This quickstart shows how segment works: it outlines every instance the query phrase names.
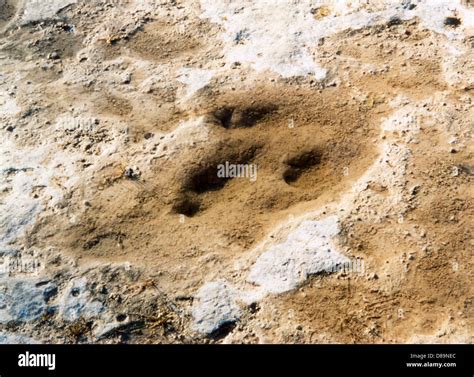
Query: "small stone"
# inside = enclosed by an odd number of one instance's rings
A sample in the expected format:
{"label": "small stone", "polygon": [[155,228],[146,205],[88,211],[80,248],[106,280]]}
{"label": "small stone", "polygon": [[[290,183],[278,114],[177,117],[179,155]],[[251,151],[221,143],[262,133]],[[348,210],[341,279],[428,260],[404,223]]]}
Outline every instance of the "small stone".
{"label": "small stone", "polygon": [[124,173],[124,176],[129,179],[133,180],[137,180],[140,178],[141,174],[141,173],[137,167],[133,167],[135,168],[127,168]]}
{"label": "small stone", "polygon": [[419,191],[421,186],[420,185],[416,185],[412,187],[410,191],[412,195],[416,195]]}
{"label": "small stone", "polygon": [[131,81],[131,74],[129,73],[127,73],[123,78],[121,82],[123,84],[129,84]]}
{"label": "small stone", "polygon": [[58,291],[58,290],[57,286],[53,285],[45,288],[45,289],[43,292],[43,296],[46,303],[53,297],[57,295]]}
{"label": "small stone", "polygon": [[392,26],[399,25],[403,22],[402,21],[398,16],[393,16],[389,18],[388,26]]}
{"label": "small stone", "polygon": [[412,9],[416,8],[416,4],[412,3],[412,0],[404,0],[402,3],[403,8],[409,10],[414,10]]}
{"label": "small stone", "polygon": [[444,21],[444,25],[447,26],[453,27],[454,28],[458,27],[461,23],[461,21],[459,18],[455,17],[446,17]]}
{"label": "small stone", "polygon": [[49,54],[48,57],[50,59],[55,60],[60,59],[60,55],[56,52],[53,52]]}

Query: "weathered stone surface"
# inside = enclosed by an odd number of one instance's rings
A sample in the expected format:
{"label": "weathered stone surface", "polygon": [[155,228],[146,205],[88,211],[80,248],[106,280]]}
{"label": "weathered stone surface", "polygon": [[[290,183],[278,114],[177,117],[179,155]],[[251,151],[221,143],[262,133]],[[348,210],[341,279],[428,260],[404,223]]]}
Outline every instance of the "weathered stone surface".
{"label": "weathered stone surface", "polygon": [[207,283],[200,289],[196,296],[197,302],[194,306],[192,311],[194,319],[193,330],[203,333],[210,334],[219,329],[222,325],[234,322],[240,317],[242,312],[236,301],[238,297],[238,292],[234,287],[224,280]]}
{"label": "weathered stone surface", "polygon": [[339,232],[337,217],[330,217],[319,221],[305,221],[293,232],[289,236],[284,243],[273,246],[267,251],[261,255],[251,269],[247,280],[262,287],[266,291],[273,293],[281,293],[295,288],[307,279],[309,275],[324,272],[330,272],[339,264],[349,262],[348,258],[340,254],[333,245],[331,238]]}
{"label": "weathered stone surface", "polygon": [[26,0],[25,2],[22,19],[24,23],[46,20],[52,18],[54,18],[59,11],[69,5],[77,2],[77,0],[49,0],[45,1],[35,0]]}
{"label": "weathered stone surface", "polygon": [[90,292],[87,288],[87,279],[83,277],[72,281],[66,290],[59,304],[59,313],[65,321],[73,321],[82,318],[89,318],[96,317],[102,313],[104,309],[103,303],[97,300]]}
{"label": "weathered stone surface", "polygon": [[37,344],[42,343],[30,337],[19,335],[10,334],[5,332],[0,332],[0,344]]}
{"label": "weathered stone surface", "polygon": [[5,323],[13,320],[23,322],[33,321],[41,317],[47,311],[47,305],[45,299],[45,290],[52,288],[53,284],[49,283],[44,285],[37,286],[38,279],[28,279],[20,280],[18,277],[13,279],[3,279],[0,283],[0,323]]}

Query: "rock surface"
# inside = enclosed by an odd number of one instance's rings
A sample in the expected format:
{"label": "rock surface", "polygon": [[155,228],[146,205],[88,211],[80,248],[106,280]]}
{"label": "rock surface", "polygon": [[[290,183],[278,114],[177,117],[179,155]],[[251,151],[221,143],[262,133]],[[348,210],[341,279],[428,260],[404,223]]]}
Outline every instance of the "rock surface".
{"label": "rock surface", "polygon": [[198,303],[193,310],[194,324],[193,326],[196,331],[208,334],[211,334],[220,328],[224,325],[233,323],[240,317],[242,312],[237,303],[238,295],[237,290],[224,280],[207,283],[200,289],[195,297]]}

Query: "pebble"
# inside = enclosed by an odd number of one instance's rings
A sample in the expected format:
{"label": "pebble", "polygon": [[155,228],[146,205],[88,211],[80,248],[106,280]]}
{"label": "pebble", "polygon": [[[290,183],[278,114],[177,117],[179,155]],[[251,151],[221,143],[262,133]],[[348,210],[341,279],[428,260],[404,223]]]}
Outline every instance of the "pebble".
{"label": "pebble", "polygon": [[48,57],[50,59],[51,59],[55,60],[60,59],[60,55],[56,52],[53,52],[49,54]]}

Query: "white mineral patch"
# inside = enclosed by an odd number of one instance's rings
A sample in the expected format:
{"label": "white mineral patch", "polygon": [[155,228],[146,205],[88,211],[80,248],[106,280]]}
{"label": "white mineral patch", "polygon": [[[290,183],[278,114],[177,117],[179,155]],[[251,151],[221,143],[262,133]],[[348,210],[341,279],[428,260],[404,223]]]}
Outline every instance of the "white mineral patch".
{"label": "white mineral patch", "polygon": [[[412,154],[406,145],[398,145],[394,143],[386,142],[379,147],[379,157],[353,185],[348,193],[341,200],[339,204],[339,209],[344,209],[354,201],[354,194],[368,195],[366,192],[370,182],[377,182],[383,186],[388,187],[390,191],[390,195],[379,199],[389,208],[395,207],[403,201],[403,190],[405,186],[405,180],[406,167],[408,159]],[[379,217],[383,217],[384,213],[379,213]],[[369,210],[369,207],[364,210]]]}
{"label": "white mineral patch", "polygon": [[16,103],[17,102],[6,93],[0,93],[0,117],[5,116],[9,116],[17,114],[20,110]]}
{"label": "white mineral patch", "polygon": [[0,246],[5,246],[16,238],[21,236],[26,226],[33,222],[37,213],[43,208],[46,203],[53,205],[63,198],[64,190],[71,187],[79,179],[75,174],[74,165],[77,159],[58,153],[50,158],[48,146],[32,148],[21,148],[10,140],[4,140],[0,145],[0,189],[5,192],[0,203]]}
{"label": "white mineral patch", "polygon": [[[450,39],[458,39],[462,37],[467,29],[474,27],[474,10],[473,10],[462,5],[460,0],[443,0],[431,1],[425,0],[419,3],[413,2],[414,4],[418,4],[414,10],[406,12],[405,11],[404,18],[410,17],[418,17],[422,20],[422,25],[435,32],[446,35]],[[447,27],[444,23],[446,17],[452,17],[454,16],[460,18],[462,23],[457,28]]]}
{"label": "white mineral patch", "polygon": [[[313,1],[291,0],[262,0],[257,2],[249,0],[236,2],[228,0],[201,0],[202,16],[222,25],[225,31],[222,37],[225,43],[224,51],[227,59],[230,63],[238,61],[250,63],[256,71],[271,70],[284,77],[314,75],[316,79],[324,79],[327,71],[318,64],[310,49],[315,47],[319,39],[347,29],[358,29],[371,25],[388,22],[393,16],[405,20],[419,17],[424,26],[436,32],[444,34],[449,38],[454,39],[461,37],[466,29],[472,27],[474,20],[474,12],[460,4],[460,0],[413,2],[414,8],[403,6],[400,2],[388,1]],[[463,21],[462,26],[455,29],[444,26],[445,17],[458,15]],[[315,17],[315,12],[322,7],[326,7],[327,14],[322,17]]]}
{"label": "white mineral patch", "polygon": [[235,322],[241,315],[241,310],[236,302],[239,296],[239,292],[225,280],[220,280],[213,282],[207,283],[200,289],[195,297],[198,303],[193,306],[192,312],[194,320],[193,329],[198,332],[210,334],[226,323]]}
{"label": "white mineral patch", "polygon": [[225,53],[228,62],[248,62],[258,71],[269,69],[276,72],[285,77],[313,74],[319,79],[324,78],[326,72],[315,63],[307,46],[318,40],[318,35],[313,34],[315,22],[310,12],[309,3],[279,1],[235,2],[220,0],[202,0],[201,3],[204,17],[210,18],[212,22],[223,24],[225,31],[223,38],[226,43]]}
{"label": "white mineral patch", "polygon": [[186,91],[186,96],[191,97],[195,93],[209,84],[210,81],[214,74],[211,70],[207,70],[192,68],[184,68],[179,71],[180,75],[177,80],[187,86]]}
{"label": "white mineral patch", "polygon": [[225,323],[233,322],[239,319],[241,315],[241,310],[237,303],[241,302],[249,304],[260,300],[269,293],[282,293],[294,289],[304,282],[311,274],[334,271],[338,265],[349,263],[349,259],[338,252],[331,239],[339,233],[338,220],[334,215],[319,221],[304,221],[293,231],[289,234],[285,242],[272,246],[260,256],[251,268],[247,281],[258,286],[249,290],[239,290],[224,280],[207,283],[199,290],[196,296],[197,302],[193,305],[194,330],[208,334],[213,332]]}
{"label": "white mineral patch", "polygon": [[54,18],[59,11],[69,5],[77,2],[77,0],[25,0],[22,21],[26,23],[44,20]]}
{"label": "white mineral patch", "polygon": [[305,221],[294,231],[290,234],[284,243],[275,245],[259,257],[252,267],[248,276],[247,281],[260,286],[269,293],[282,293],[295,288],[306,280],[310,275],[326,271],[330,273],[337,265],[349,262],[348,258],[339,253],[333,243],[332,238],[340,232],[336,216],[332,216],[319,221]]}
{"label": "white mineral patch", "polygon": [[164,135],[164,137],[158,148],[159,152],[167,155],[171,155],[182,149],[183,146],[187,146],[205,141],[209,138],[209,131],[205,122],[204,117],[199,117],[197,118],[193,118],[186,121],[181,121],[176,129]]}
{"label": "white mineral patch", "polygon": [[98,316],[103,312],[104,308],[102,303],[94,299],[87,287],[87,279],[83,277],[71,281],[62,298],[59,307],[59,313],[66,321],[73,321],[82,318],[86,318],[86,319]]}
{"label": "white mineral patch", "polygon": [[45,299],[45,293],[48,288],[54,286],[49,284],[38,286],[39,279],[33,278],[17,278],[7,277],[0,280],[0,323],[4,324],[9,321],[14,320],[21,322],[29,322],[37,319],[45,313],[47,307]]}

